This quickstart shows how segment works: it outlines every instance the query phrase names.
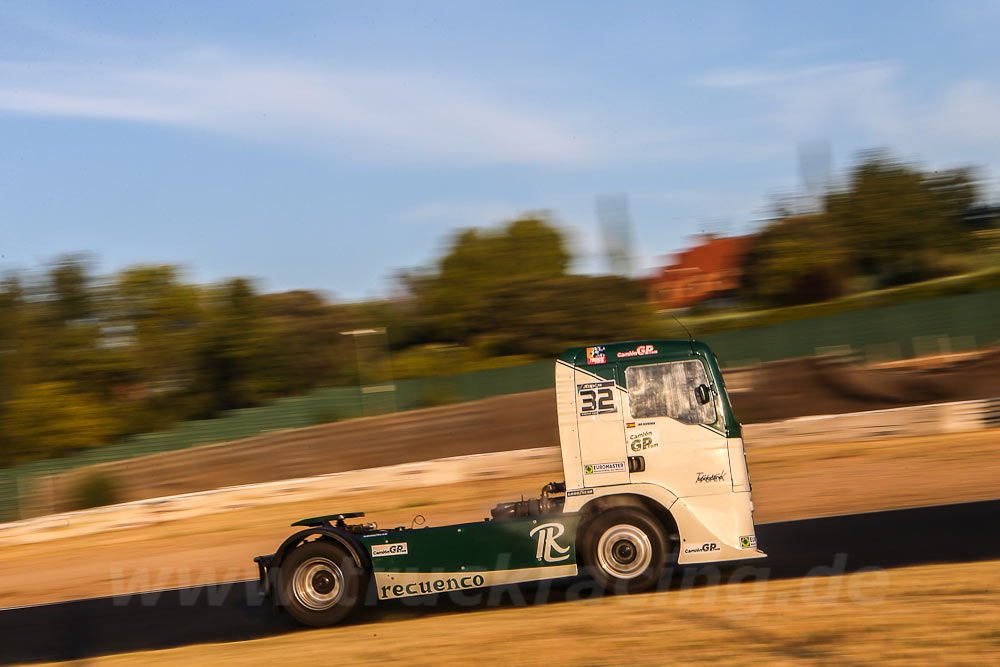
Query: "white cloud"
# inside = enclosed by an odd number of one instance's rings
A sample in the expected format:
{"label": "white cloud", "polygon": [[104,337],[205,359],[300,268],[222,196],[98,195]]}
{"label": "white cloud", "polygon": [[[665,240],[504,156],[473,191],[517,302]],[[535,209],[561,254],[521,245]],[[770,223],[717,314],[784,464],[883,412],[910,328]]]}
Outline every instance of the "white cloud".
{"label": "white cloud", "polygon": [[450,162],[465,164],[531,163],[565,165],[593,160],[594,154],[585,132],[572,130],[572,119],[524,108],[499,100],[496,94],[480,87],[424,73],[379,72],[344,68],[315,68],[298,63],[237,59],[217,51],[203,51],[139,65],[0,63],[0,109],[15,113],[112,119],[184,126],[360,159]]}
{"label": "white cloud", "polygon": [[895,63],[877,61],[784,68],[741,68],[710,71],[695,80],[698,85],[729,91],[766,104],[762,117],[789,140],[820,136],[835,137],[848,133],[869,146],[886,146],[906,154],[914,152],[938,159],[965,155],[961,161],[987,160],[994,168],[1000,165],[984,148],[1000,148],[1000,87],[993,81],[963,79],[935,90],[925,82],[907,84],[901,75],[903,69]]}
{"label": "white cloud", "polygon": [[758,87],[799,82],[807,82],[821,76],[836,75],[855,70],[857,66],[849,66],[841,64],[828,64],[806,67],[797,67],[785,69],[761,68],[735,68],[714,70],[695,78],[696,83],[703,86],[726,88],[735,88]]}
{"label": "white cloud", "polygon": [[779,125],[799,135],[807,135],[845,124],[858,126],[879,135],[894,134],[898,126],[898,103],[892,83],[898,72],[896,64],[884,62],[864,62],[860,63],[838,63],[781,69],[743,68],[712,71],[698,78],[696,82],[703,86],[740,91],[769,100],[776,105],[771,117]]}

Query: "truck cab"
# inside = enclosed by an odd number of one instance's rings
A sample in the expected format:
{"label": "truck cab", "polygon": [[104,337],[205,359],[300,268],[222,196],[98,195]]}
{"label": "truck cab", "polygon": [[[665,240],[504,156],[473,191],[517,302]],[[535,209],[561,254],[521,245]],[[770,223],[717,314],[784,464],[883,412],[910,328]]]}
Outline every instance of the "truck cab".
{"label": "truck cab", "polygon": [[607,591],[636,592],[655,588],[667,566],[765,557],[757,545],[752,516],[753,506],[740,425],[734,417],[717,359],[706,344],[692,340],[649,340],[573,347],[555,362],[556,405],[564,479],[546,484],[538,498],[496,504],[485,521],[443,526],[379,528],[373,523],[347,524],[347,519],[365,516],[361,511],[303,519],[291,525],[304,528],[284,541],[274,554],[257,557],[263,589],[296,620],[309,625],[330,625],[350,614],[373,586],[379,600],[421,595],[439,595],[504,584],[589,574]]}
{"label": "truck cab", "polygon": [[740,425],[734,416],[717,359],[705,343],[686,340],[654,340],[569,348],[556,362],[555,379],[560,442],[566,488],[563,512],[581,512],[597,500],[637,495],[668,514],[676,529],[676,558],[680,564],[760,557],[765,555],[757,549],[752,516],[753,506]]}

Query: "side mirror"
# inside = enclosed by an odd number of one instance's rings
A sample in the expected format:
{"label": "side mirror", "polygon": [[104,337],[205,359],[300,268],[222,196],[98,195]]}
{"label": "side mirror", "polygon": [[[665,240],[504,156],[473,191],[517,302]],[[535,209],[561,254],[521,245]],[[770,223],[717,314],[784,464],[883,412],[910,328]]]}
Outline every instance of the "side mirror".
{"label": "side mirror", "polygon": [[700,384],[695,389],[695,397],[699,404],[706,405],[711,399],[711,390],[706,384]]}

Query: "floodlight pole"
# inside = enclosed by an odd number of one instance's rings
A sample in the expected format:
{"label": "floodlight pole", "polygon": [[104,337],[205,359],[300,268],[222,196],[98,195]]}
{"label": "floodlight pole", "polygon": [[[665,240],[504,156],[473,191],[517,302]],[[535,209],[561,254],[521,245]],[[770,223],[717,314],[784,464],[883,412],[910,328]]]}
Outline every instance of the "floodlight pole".
{"label": "floodlight pole", "polygon": [[[359,394],[359,401],[361,406],[362,416],[365,416],[365,394],[370,393],[387,391],[391,392],[392,411],[396,412],[395,389],[391,365],[391,357],[388,344],[387,331],[385,327],[369,328],[340,332],[341,335],[351,336],[354,340],[358,372]],[[365,387],[362,377],[359,336],[382,334],[385,348],[385,354],[388,362],[389,384],[373,386],[369,388]]]}

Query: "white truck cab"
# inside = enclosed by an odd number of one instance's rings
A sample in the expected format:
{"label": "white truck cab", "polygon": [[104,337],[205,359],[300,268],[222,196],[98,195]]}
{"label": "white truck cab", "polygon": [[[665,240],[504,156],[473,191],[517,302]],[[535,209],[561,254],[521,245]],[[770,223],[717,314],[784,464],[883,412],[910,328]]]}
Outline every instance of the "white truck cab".
{"label": "white truck cab", "polygon": [[691,563],[762,557],[766,554],[758,550],[752,517],[753,506],[740,425],[736,422],[715,356],[705,343],[694,341],[658,340],[570,348],[556,361],[555,382],[561,449],[566,488],[563,512],[580,512],[599,499],[631,494],[649,499],[671,515],[677,531],[677,563]]}

